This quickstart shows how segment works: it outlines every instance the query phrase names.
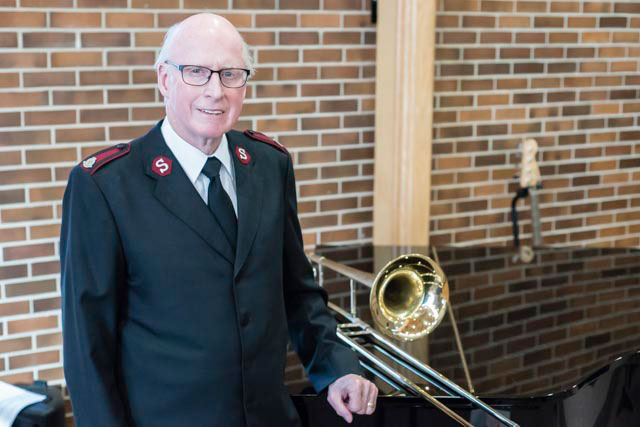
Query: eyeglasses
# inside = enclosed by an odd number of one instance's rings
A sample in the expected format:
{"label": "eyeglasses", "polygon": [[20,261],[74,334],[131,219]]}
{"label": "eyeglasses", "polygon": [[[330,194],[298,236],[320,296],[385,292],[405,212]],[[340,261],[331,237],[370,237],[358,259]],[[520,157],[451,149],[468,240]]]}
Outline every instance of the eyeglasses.
{"label": "eyeglasses", "polygon": [[229,88],[238,88],[242,87],[246,84],[250,70],[239,68],[228,68],[217,70],[213,70],[206,67],[194,65],[181,65],[168,61],[163,61],[166,63],[175,67],[181,72],[184,83],[194,86],[202,86],[208,83],[214,73],[218,73],[222,86]]}

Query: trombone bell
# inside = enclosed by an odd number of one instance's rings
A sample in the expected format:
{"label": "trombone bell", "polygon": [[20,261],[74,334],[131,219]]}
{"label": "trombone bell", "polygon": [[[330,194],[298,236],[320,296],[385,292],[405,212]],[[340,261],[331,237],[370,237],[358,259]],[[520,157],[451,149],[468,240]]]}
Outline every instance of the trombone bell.
{"label": "trombone bell", "polygon": [[411,341],[422,337],[428,334],[436,328],[443,318],[446,312],[449,296],[448,283],[445,275],[437,263],[425,256],[417,254],[412,254],[399,257],[391,261],[379,272],[372,285],[370,296],[370,307],[374,321],[380,330],[392,337],[406,341]]}

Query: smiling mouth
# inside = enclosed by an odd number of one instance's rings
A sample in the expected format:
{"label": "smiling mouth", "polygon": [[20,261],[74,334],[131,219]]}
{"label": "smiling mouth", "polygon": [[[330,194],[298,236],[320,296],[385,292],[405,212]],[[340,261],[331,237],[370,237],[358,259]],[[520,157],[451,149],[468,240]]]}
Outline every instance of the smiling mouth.
{"label": "smiling mouth", "polygon": [[215,109],[202,109],[198,108],[198,111],[202,112],[202,113],[215,116],[220,115],[221,115],[225,112],[223,110]]}

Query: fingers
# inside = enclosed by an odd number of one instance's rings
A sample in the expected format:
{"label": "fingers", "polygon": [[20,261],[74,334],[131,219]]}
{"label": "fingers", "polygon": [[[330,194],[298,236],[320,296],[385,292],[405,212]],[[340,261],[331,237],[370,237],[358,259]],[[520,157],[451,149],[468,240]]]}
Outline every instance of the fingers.
{"label": "fingers", "polygon": [[349,400],[347,406],[352,413],[356,413],[362,415],[366,413],[367,403],[366,384],[368,382],[360,377],[356,377],[346,384],[346,389],[348,394]]}
{"label": "fingers", "polygon": [[369,389],[367,400],[367,406],[366,415],[370,415],[375,411],[376,407],[378,393],[378,389],[375,385],[371,383],[371,387]]}
{"label": "fingers", "polygon": [[351,411],[360,415],[369,415],[373,413],[375,409],[378,390],[375,384],[361,377],[357,377],[352,386],[353,388],[352,392],[348,395],[353,396],[353,401],[350,399],[348,407]]}
{"label": "fingers", "polygon": [[357,375],[347,375],[335,381],[329,388],[327,399],[338,415],[345,419],[350,424],[353,419],[352,413],[362,415],[370,415],[375,411],[378,389],[373,383]]}
{"label": "fingers", "polygon": [[331,386],[329,387],[327,399],[329,403],[339,416],[343,418],[347,423],[351,423],[353,419],[351,412],[345,404],[343,400],[342,391],[343,390],[339,387]]}

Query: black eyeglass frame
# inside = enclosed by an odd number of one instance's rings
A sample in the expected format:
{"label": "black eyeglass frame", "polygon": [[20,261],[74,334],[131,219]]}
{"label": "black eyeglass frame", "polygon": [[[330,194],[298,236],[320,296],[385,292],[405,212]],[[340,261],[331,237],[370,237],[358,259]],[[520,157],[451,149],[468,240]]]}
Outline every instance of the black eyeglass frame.
{"label": "black eyeglass frame", "polygon": [[[241,88],[245,86],[247,82],[250,75],[250,70],[242,68],[226,68],[218,70],[213,70],[207,67],[202,66],[198,65],[191,65],[187,64],[183,65],[177,64],[167,60],[165,60],[164,63],[171,65],[175,67],[181,72],[181,76],[184,83],[193,86],[203,86],[207,84],[210,80],[214,73],[218,73],[221,85],[227,88],[233,88],[231,89]],[[196,67],[204,69],[209,70],[211,73],[205,82],[201,84],[194,84],[186,82],[183,71],[185,67]],[[242,85],[238,86],[228,86],[224,84],[222,80],[221,73],[228,70],[242,70],[246,72],[246,76]]]}

